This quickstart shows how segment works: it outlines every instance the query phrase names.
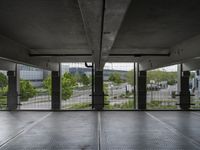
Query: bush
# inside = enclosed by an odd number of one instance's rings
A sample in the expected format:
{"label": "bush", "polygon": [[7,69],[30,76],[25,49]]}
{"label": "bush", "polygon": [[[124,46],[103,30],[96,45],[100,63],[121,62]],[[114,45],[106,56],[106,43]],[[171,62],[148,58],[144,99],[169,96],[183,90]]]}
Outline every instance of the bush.
{"label": "bush", "polygon": [[[66,72],[63,76],[62,79],[62,96],[63,100],[69,99],[73,94],[73,90],[74,88],[77,84],[75,77],[71,74]],[[52,84],[51,76],[49,76],[44,80],[43,85],[44,83],[44,88],[48,89],[49,93],[50,94],[51,94]]]}
{"label": "bush", "polygon": [[21,80],[20,83],[20,95],[21,101],[26,101],[30,98],[34,97],[36,94],[36,89],[32,86],[30,82],[25,80]]}
{"label": "bush", "polygon": [[0,71],[0,88],[6,87],[8,83],[7,77],[2,73]]}
{"label": "bush", "polygon": [[89,109],[90,108],[90,104],[86,102],[85,103],[81,103],[70,105],[72,106],[68,109]]}

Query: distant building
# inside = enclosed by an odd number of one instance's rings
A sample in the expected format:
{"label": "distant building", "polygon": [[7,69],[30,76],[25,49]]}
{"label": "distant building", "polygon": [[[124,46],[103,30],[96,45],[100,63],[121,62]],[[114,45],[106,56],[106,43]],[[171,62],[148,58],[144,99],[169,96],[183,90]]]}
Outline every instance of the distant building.
{"label": "distant building", "polygon": [[[104,80],[108,80],[109,76],[113,73],[116,72],[120,74],[121,75],[121,79],[124,80],[126,79],[126,75],[127,71],[122,70],[118,70],[104,69],[103,73],[104,79]],[[69,72],[73,74],[79,73],[82,74],[91,75],[92,71],[91,73],[92,69],[90,68],[83,68],[71,67],[70,69],[69,67]]]}
{"label": "distant building", "polygon": [[34,87],[41,87],[43,84],[43,80],[47,77],[49,73],[48,73],[49,71],[41,69],[28,66],[24,65],[19,65],[20,77],[20,79],[25,80],[29,80]]}
{"label": "distant building", "polygon": [[[20,77],[20,79],[25,80],[29,80],[34,87],[39,87],[43,86],[43,81],[50,73],[49,71],[24,65],[19,65]],[[77,73],[82,74],[86,74],[87,76],[91,76],[92,72],[92,70],[91,68],[79,67],[71,67],[68,65],[61,65],[62,75],[66,72],[68,72],[72,74],[76,74]],[[111,73],[117,72],[118,73],[121,75],[121,79],[124,80],[126,79],[126,75],[127,71],[119,70],[113,70],[105,69],[103,73],[104,73],[104,80],[108,80],[109,77]],[[7,71],[0,71],[6,75],[7,75]]]}

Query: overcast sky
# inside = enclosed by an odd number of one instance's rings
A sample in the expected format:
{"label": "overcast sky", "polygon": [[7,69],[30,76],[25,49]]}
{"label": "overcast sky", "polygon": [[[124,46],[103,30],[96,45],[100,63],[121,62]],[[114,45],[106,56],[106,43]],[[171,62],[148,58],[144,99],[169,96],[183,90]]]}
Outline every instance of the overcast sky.
{"label": "overcast sky", "polygon": [[[127,70],[125,71],[133,70],[134,66],[133,63],[106,63],[104,69],[108,69],[121,70]],[[162,67],[164,68],[159,68],[160,70],[171,71],[177,71],[177,65],[172,65],[174,66]],[[69,65],[71,67],[85,67],[85,64],[83,63],[62,63],[65,65]]]}

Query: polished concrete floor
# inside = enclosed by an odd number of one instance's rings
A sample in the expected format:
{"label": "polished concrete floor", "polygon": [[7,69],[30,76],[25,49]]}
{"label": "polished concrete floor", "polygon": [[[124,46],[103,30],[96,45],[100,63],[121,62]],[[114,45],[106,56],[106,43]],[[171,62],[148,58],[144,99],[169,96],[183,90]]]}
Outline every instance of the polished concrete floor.
{"label": "polished concrete floor", "polygon": [[49,149],[54,150],[59,149],[63,150],[67,149],[72,150],[85,150],[89,149],[96,150],[133,150],[131,149],[140,150],[156,150],[160,149],[167,150],[191,150],[200,149],[200,112],[196,111],[183,112],[179,111],[122,111],[110,111],[98,112],[82,111],[54,112],[20,111],[16,112],[0,111],[0,149],[15,150],[47,150]]}

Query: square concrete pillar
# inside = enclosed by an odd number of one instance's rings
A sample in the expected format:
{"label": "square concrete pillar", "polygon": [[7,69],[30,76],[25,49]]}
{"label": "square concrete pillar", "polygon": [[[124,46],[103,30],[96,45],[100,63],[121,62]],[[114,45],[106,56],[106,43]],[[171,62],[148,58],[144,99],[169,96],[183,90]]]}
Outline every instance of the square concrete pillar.
{"label": "square concrete pillar", "polygon": [[189,83],[190,72],[188,71],[183,71],[181,72],[181,76],[180,80],[181,78],[180,85],[180,107],[182,110],[186,110],[190,109],[190,102],[191,104],[190,98]]}
{"label": "square concrete pillar", "polygon": [[137,105],[139,110],[146,110],[146,97],[147,93],[146,86],[147,72],[145,71],[138,71],[137,74],[137,95],[136,93],[137,97]]}
{"label": "square concrete pillar", "polygon": [[60,71],[52,71],[52,110],[60,110],[61,104],[61,76]]}
{"label": "square concrete pillar", "polygon": [[93,105],[95,106],[93,106],[95,110],[102,110],[104,106],[104,98],[103,83],[103,71],[95,71],[95,89],[94,100]]}
{"label": "square concrete pillar", "polygon": [[7,72],[8,80],[8,86],[7,101],[7,109],[10,110],[16,110],[18,106],[18,93],[19,95],[18,91],[19,79],[18,79],[19,77],[17,71],[9,71]]}

